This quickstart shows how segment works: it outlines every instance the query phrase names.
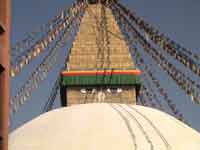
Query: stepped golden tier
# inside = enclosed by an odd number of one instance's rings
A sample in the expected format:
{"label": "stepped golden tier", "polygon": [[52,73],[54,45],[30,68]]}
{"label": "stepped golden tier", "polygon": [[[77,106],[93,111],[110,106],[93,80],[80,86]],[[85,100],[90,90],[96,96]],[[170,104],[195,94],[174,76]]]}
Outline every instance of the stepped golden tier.
{"label": "stepped golden tier", "polygon": [[[67,63],[67,70],[69,73],[73,71],[80,71],[80,75],[75,77],[73,75],[65,77],[62,73],[61,90],[61,97],[63,106],[76,104],[98,102],[130,103],[135,104],[136,102],[136,97],[139,92],[140,83],[138,74],[132,74],[130,72],[137,70],[130,54],[129,49],[120,30],[114,17],[111,10],[102,4],[89,4],[82,19],[80,27],[70,52]],[[87,75],[83,74],[84,70],[86,72],[93,71],[93,74]],[[99,72],[104,72],[104,74],[99,75]],[[124,72],[129,72],[129,74],[124,75]],[[118,69],[118,74],[114,73]],[[107,72],[111,72],[110,74],[106,74]]]}

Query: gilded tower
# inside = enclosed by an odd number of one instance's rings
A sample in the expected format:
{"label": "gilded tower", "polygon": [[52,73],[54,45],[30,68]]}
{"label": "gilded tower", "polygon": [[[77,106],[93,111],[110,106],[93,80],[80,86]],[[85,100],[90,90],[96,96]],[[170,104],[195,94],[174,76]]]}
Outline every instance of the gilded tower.
{"label": "gilded tower", "polygon": [[90,3],[86,9],[85,13],[82,19],[80,27],[69,54],[66,70],[61,73],[62,77],[61,86],[61,97],[63,106],[77,104],[98,102],[115,103],[136,103],[136,97],[138,93],[140,85],[139,74],[140,76],[140,71],[136,69],[127,45],[121,32],[119,27],[116,22],[111,10],[103,4],[99,3]]}

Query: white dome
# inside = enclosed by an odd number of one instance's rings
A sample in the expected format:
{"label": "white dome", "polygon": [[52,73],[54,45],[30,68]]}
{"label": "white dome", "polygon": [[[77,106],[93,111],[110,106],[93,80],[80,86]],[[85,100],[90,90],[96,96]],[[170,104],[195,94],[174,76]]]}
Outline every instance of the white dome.
{"label": "white dome", "polygon": [[9,150],[135,150],[200,150],[200,134],[191,128],[172,117],[160,111],[140,106],[119,104],[85,104],[83,105],[77,105],[52,111],[42,115],[24,125],[10,134],[9,146]]}

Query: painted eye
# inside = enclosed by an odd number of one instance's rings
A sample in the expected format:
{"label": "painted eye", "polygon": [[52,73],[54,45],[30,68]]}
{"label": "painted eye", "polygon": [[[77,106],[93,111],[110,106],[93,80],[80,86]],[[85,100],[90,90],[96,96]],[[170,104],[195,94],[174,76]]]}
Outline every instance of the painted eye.
{"label": "painted eye", "polygon": [[108,88],[107,91],[109,93],[114,93],[112,94],[117,93],[121,93],[122,91],[122,89],[120,88]]}
{"label": "painted eye", "polygon": [[121,88],[117,88],[117,93],[121,93],[123,90]]}
{"label": "painted eye", "polygon": [[82,89],[80,91],[82,94],[86,94],[87,93],[86,89]]}
{"label": "painted eye", "polygon": [[108,88],[107,91],[109,93],[111,93],[111,89]]}

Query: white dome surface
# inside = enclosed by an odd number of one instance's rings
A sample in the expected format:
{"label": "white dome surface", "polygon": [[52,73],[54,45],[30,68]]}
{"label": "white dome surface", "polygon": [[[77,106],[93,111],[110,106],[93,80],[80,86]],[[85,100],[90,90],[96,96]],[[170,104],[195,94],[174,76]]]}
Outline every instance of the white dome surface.
{"label": "white dome surface", "polygon": [[65,108],[59,109],[46,113],[27,123],[10,134],[9,146],[9,150],[200,150],[200,134],[191,128],[167,114],[154,109],[141,106],[118,104],[84,104],[82,105],[77,105]]}

